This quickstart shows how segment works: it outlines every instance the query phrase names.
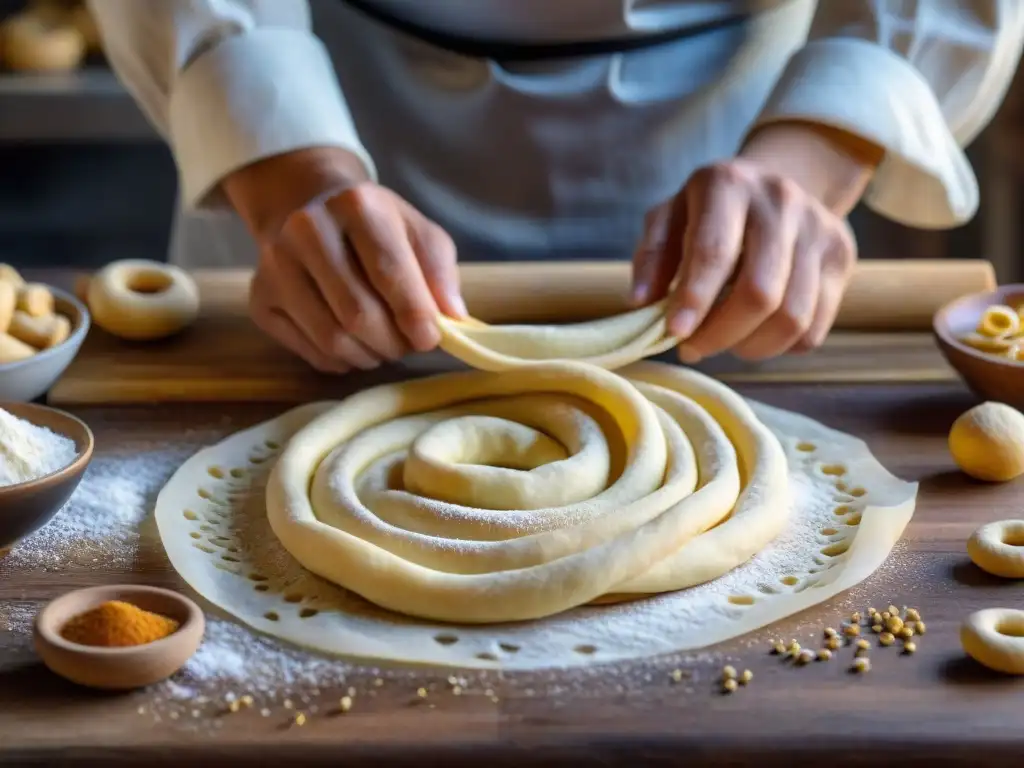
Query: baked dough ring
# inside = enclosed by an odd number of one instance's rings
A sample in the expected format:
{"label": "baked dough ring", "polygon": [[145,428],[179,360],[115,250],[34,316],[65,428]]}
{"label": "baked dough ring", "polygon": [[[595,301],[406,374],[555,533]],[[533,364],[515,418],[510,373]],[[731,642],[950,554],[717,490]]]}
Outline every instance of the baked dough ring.
{"label": "baked dough ring", "polygon": [[967,551],[972,561],[981,569],[993,575],[1013,579],[1024,579],[1024,520],[1003,520],[984,525],[975,531],[967,542]]}
{"label": "baked dough ring", "polygon": [[995,671],[1016,675],[1024,675],[1024,611],[1012,609],[998,608],[979,611],[971,615],[962,627],[960,635],[962,647],[967,654],[983,665]]}
{"label": "baked dough ring", "polygon": [[789,505],[787,462],[780,444],[737,393],[697,372],[648,362],[627,371],[632,381],[588,363],[533,363],[500,373],[464,372],[381,386],[355,394],[310,423],[290,440],[271,474],[267,488],[268,519],[280,543],[307,569],[396,612],[442,621],[480,623],[525,620],[554,614],[610,594],[656,592],[679,589],[717,577],[744,562],[778,534],[787,517]]}
{"label": "baked dough ring", "polygon": [[67,72],[78,68],[86,55],[87,45],[80,32],[72,26],[53,24],[52,20],[29,11],[9,18],[0,25],[0,47],[4,64],[10,69],[17,72]]}
{"label": "baked dough ring", "polygon": [[89,283],[88,304],[96,324],[111,334],[130,340],[150,340],[166,337],[183,330],[197,318],[199,307],[199,292],[194,280],[183,270],[175,266],[147,260],[123,260],[109,264],[96,274]]}

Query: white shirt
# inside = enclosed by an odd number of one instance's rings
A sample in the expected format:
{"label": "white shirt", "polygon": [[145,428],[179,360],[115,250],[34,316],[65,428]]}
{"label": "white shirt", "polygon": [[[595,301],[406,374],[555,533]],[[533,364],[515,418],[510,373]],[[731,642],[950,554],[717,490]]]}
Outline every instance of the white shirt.
{"label": "white shirt", "polygon": [[175,240],[176,260],[188,263],[242,263],[254,257],[252,246],[229,217],[196,215],[219,208],[218,183],[231,172],[261,158],[309,146],[339,146],[360,154],[370,171],[453,235],[462,258],[625,258],[632,252],[646,209],[674,194],[697,167],[735,154],[748,130],[761,123],[797,118],[835,125],[871,140],[888,151],[864,199],[878,213],[911,226],[945,229],[968,221],[978,207],[978,185],[963,150],[996,112],[1018,64],[1024,33],[1024,0],[373,0],[394,15],[460,35],[531,41],[590,40],[646,33],[699,23],[753,8],[760,11],[749,24],[643,51],[561,61],[506,66],[449,53],[404,36],[335,0],[91,0],[113,68],[172,148],[179,169],[184,228]]}

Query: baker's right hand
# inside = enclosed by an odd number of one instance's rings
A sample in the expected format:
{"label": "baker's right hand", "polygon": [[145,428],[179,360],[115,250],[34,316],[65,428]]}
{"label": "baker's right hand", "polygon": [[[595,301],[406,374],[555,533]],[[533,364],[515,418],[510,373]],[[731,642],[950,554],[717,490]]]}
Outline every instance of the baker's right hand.
{"label": "baker's right hand", "polygon": [[267,159],[234,173],[223,183],[225,192],[260,244],[260,260],[250,290],[250,313],[261,329],[323,372],[343,373],[353,369],[369,370],[413,351],[429,351],[441,340],[435,317],[440,312],[456,318],[467,314],[460,293],[455,244],[444,231],[392,191],[369,180],[361,162],[349,152],[332,148],[303,150]]}

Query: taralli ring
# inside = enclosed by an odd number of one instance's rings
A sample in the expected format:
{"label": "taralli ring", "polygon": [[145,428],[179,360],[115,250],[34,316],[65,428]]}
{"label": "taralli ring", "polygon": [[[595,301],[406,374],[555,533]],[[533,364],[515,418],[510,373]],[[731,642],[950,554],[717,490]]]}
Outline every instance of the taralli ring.
{"label": "taralli ring", "polygon": [[970,558],[981,569],[993,575],[1013,579],[1024,578],[1024,520],[1005,520],[987,524],[977,529],[967,542],[967,550]]}
{"label": "taralli ring", "polygon": [[107,332],[128,340],[149,340],[167,337],[184,329],[196,319],[199,308],[199,294],[195,282],[186,272],[175,266],[146,260],[125,260],[111,263],[96,274],[89,284],[88,303],[96,324]]}
{"label": "taralli ring", "polygon": [[961,643],[964,650],[968,655],[981,664],[993,670],[1007,674],[1020,675],[1024,674],[1024,611],[1012,609],[997,608],[984,610],[972,614],[961,628]]}

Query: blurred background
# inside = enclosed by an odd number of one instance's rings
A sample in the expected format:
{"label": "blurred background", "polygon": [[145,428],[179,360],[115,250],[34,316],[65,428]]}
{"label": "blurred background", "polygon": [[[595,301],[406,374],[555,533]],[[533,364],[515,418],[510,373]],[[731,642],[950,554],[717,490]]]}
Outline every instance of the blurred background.
{"label": "blurred background", "polygon": [[[69,71],[52,74],[25,74],[25,63],[13,62],[0,51],[0,74],[0,261],[20,266],[70,266],[93,267],[116,258],[165,258],[176,193],[176,175],[171,156],[103,62],[102,53],[93,46],[80,63],[64,62]],[[861,208],[852,218],[863,258],[986,258],[994,262],[1001,282],[1024,281],[1024,259],[1020,254],[1024,202],[1024,79],[1019,74],[997,118],[968,151],[981,184],[982,206],[977,219],[961,229],[945,232],[919,232],[890,223]],[[23,0],[0,0],[0,19],[25,7]],[[85,40],[89,37],[87,14],[80,17]],[[51,2],[72,8],[80,4]]]}

